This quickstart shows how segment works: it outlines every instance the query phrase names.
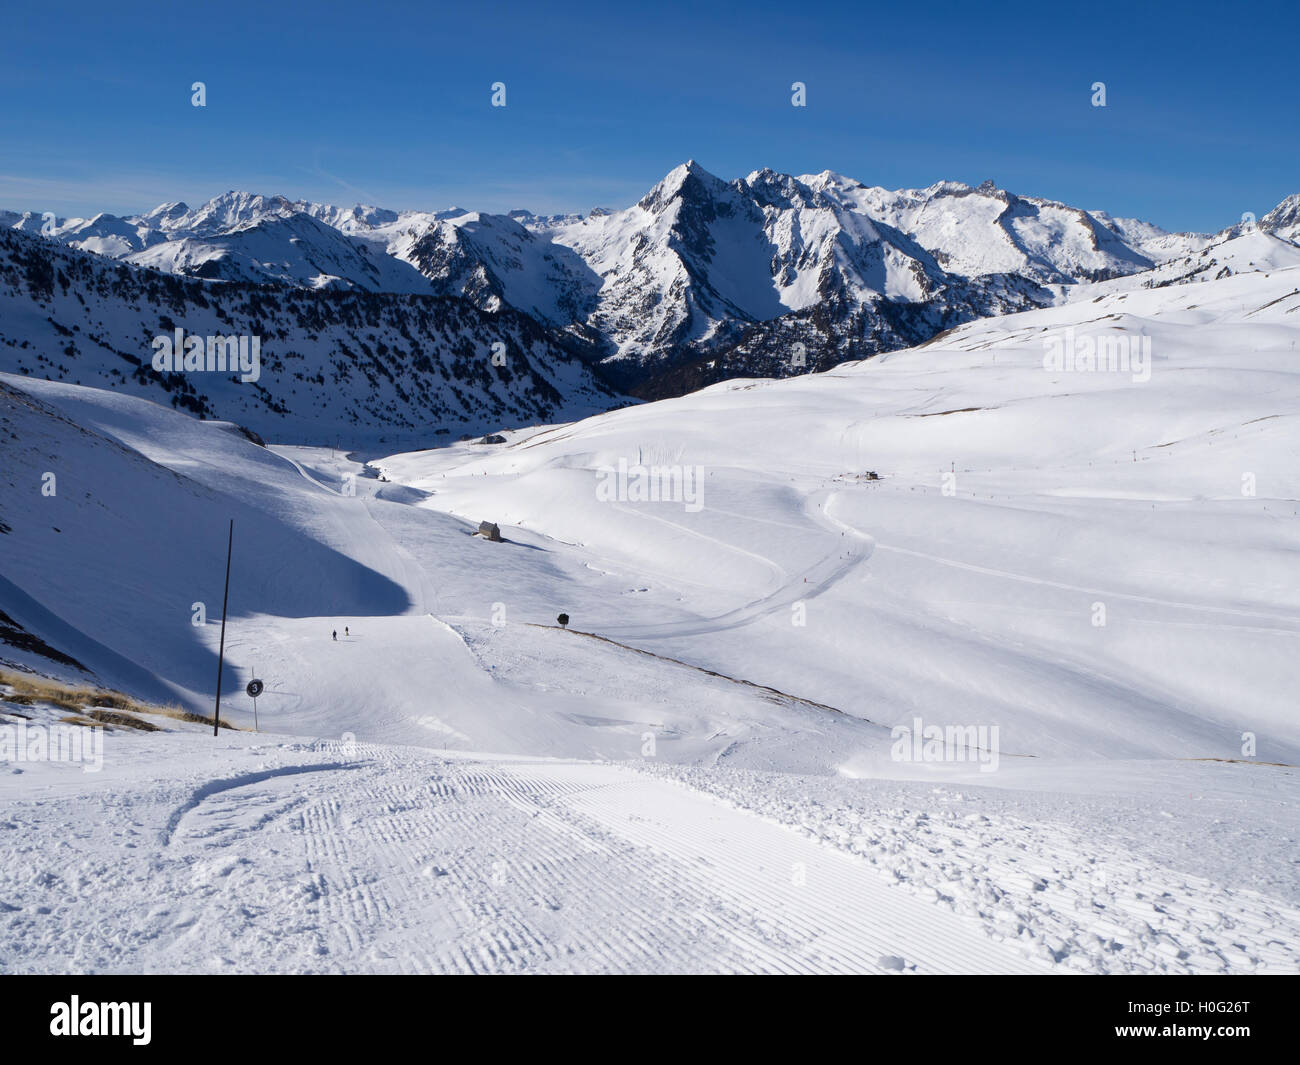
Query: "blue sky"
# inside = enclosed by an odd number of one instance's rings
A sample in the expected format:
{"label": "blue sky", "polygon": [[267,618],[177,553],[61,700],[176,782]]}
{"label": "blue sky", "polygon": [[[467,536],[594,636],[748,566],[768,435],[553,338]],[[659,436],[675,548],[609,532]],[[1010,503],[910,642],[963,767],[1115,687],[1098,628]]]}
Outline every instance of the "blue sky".
{"label": "blue sky", "polygon": [[[711,3],[409,3],[66,3],[17,0],[7,5],[6,61],[0,71],[0,206],[65,214],[130,213],[174,198],[196,203],[231,187],[339,203],[370,202],[397,208],[563,211],[626,206],[688,157],[726,179],[766,166],[793,174],[833,170],[888,188],[990,178],[1014,191],[1143,218],[1172,229],[1218,229],[1300,190],[1300,76],[1295,69],[1300,7],[1291,3],[1029,4]],[[807,83],[807,108],[790,106],[794,81]],[[207,107],[190,106],[194,81],[207,83]],[[1107,83],[1107,107],[1090,106],[1094,81]],[[505,82],[507,107],[490,106],[492,83]]]}

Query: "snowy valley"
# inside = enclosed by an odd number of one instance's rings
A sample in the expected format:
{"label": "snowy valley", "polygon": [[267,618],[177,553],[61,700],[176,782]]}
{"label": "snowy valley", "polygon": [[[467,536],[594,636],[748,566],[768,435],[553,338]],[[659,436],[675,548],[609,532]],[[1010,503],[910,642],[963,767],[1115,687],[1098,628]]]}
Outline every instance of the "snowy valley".
{"label": "snowy valley", "polygon": [[[1295,196],[1253,225],[1189,235],[981,185],[886,191],[830,174],[719,180],[691,162],[627,209],[574,217],[351,209],[240,194],[137,216],[63,220],[8,214],[0,241],[0,731],[0,970],[7,972],[488,972],[1263,973],[1300,969],[1300,723],[1294,700],[1300,629],[1300,255]],[[30,676],[129,694],[158,731],[108,724],[99,765],[16,755],[15,730],[57,730],[66,711],[13,685]],[[151,340],[178,327],[191,335],[260,335],[260,377],[154,371]],[[221,646],[227,535],[234,520],[228,619]],[[221,734],[207,725],[222,653]],[[244,685],[263,680],[256,719]]]}

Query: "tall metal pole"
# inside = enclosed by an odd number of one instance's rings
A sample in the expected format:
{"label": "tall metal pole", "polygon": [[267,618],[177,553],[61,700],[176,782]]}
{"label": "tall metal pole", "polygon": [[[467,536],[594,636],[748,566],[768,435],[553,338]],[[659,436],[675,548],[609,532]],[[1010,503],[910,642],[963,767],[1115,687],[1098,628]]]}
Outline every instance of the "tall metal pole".
{"label": "tall metal pole", "polygon": [[224,660],[224,643],[232,551],[233,547],[233,517],[230,522],[228,544],[228,552],[224,594],[219,656],[219,661],[214,718],[214,738],[218,735],[222,675]]}

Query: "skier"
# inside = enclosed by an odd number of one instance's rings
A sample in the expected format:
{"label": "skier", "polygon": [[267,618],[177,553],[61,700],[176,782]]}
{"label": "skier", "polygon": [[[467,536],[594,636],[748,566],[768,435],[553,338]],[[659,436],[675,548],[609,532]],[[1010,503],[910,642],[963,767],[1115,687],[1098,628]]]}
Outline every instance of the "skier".
{"label": "skier", "polygon": [[332,636],[333,640],[337,642],[337,631],[333,629]]}
{"label": "skier", "polygon": [[350,634],[349,629],[346,625],[345,628],[345,637],[348,637]]}

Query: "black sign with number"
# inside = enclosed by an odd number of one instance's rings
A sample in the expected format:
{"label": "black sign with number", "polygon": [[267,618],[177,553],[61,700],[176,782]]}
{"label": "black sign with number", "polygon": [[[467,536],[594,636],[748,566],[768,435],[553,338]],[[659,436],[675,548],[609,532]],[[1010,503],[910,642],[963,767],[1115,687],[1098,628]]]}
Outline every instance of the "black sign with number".
{"label": "black sign with number", "polygon": [[256,698],[263,692],[264,688],[263,682],[258,679],[251,680],[246,688],[247,694],[251,697]]}

